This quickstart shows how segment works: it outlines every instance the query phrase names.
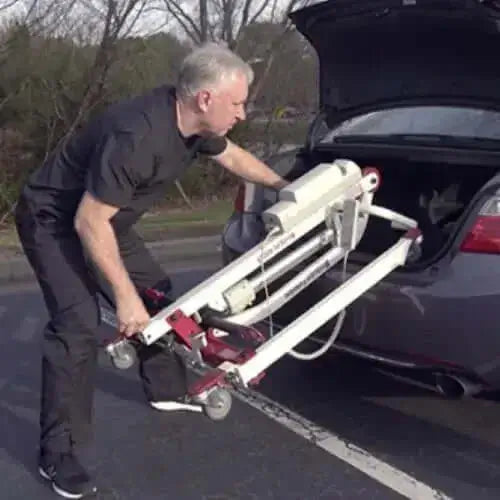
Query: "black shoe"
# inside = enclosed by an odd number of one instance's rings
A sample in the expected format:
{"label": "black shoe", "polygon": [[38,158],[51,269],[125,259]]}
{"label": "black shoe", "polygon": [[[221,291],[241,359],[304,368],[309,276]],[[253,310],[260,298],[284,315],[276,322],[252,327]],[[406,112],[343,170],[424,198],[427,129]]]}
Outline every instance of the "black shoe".
{"label": "black shoe", "polygon": [[95,494],[97,490],[90,477],[72,453],[67,453],[49,454],[41,455],[39,462],[39,473],[43,478],[51,481],[54,491],[62,497],[70,499],[79,499],[89,495]]}

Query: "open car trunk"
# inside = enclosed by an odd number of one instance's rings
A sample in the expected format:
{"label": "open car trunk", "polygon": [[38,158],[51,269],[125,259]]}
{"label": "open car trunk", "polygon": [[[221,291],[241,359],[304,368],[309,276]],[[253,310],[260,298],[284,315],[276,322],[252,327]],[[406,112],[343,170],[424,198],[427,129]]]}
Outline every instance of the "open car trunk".
{"label": "open car trunk", "polygon": [[[307,169],[318,163],[343,158],[351,159],[361,166],[376,166],[382,173],[382,184],[375,197],[375,203],[416,219],[424,237],[421,255],[412,256],[413,262],[422,265],[438,257],[464,223],[462,215],[475,216],[466,212],[476,194],[497,174],[499,162],[494,158],[498,153],[500,97],[500,66],[497,62],[500,45],[500,4],[496,2],[445,0],[402,1],[394,0],[328,0],[294,11],[290,16],[297,29],[310,43],[318,55],[320,118],[311,129],[306,149],[310,152]],[[387,221],[372,217],[364,236],[352,258],[362,260],[381,254],[401,236]],[[491,245],[500,247],[500,239],[497,234]]]}
{"label": "open car trunk", "polygon": [[[464,214],[481,188],[500,172],[500,168],[492,165],[476,165],[424,162],[407,162],[400,159],[385,159],[377,158],[376,162],[362,161],[350,157],[361,166],[375,166],[382,175],[381,185],[374,197],[374,204],[396,211],[416,220],[423,234],[423,241],[420,254],[412,257],[407,264],[422,264],[433,261],[445,248],[457,232],[464,226]],[[376,217],[370,217],[365,233],[352,258],[357,259],[370,260],[386,250],[400,238],[402,232],[392,229],[389,221]],[[479,210],[479,205],[470,216],[474,218]],[[334,161],[334,157],[330,157],[321,161]]]}
{"label": "open car trunk", "polygon": [[[453,156],[440,160],[433,154],[426,160],[408,159],[412,156],[407,152],[397,157],[383,152],[370,153],[357,146],[345,148],[337,146],[331,150],[325,149],[303,154],[292,152],[282,155],[281,161],[271,163],[273,169],[290,181],[294,181],[318,164],[333,162],[338,158],[344,158],[355,162],[360,168],[375,167],[381,174],[381,184],[374,196],[373,204],[395,211],[416,220],[424,237],[420,253],[409,256],[404,267],[408,269],[425,267],[441,257],[453,247],[459,247],[475,224],[485,203],[493,198],[500,189],[500,163],[491,158],[486,161],[483,155],[464,150],[459,156],[460,160],[454,163]],[[403,233],[392,228],[390,222],[371,215],[362,239],[350,257],[350,261],[365,263],[378,256],[398,241]],[[255,214],[272,206],[278,199],[275,191],[264,188],[254,192],[255,201],[241,227],[231,240],[241,244],[234,249],[243,252],[261,240],[265,234],[262,221],[255,218]],[[495,221],[495,234],[488,251],[500,253],[500,238],[498,230],[500,226]],[[302,240],[291,246],[289,252],[301,244]],[[498,220],[498,208],[495,208],[494,221]],[[311,234],[321,231],[324,227],[316,227]]]}

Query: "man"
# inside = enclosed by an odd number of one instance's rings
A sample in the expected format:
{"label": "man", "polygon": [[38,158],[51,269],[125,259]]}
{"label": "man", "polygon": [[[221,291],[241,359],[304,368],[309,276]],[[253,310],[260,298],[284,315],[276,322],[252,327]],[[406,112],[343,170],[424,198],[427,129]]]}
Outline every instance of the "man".
{"label": "man", "polygon": [[[100,288],[97,275],[103,276],[112,293],[121,333],[130,336],[144,328],[150,318],[141,294],[146,288],[168,285],[168,280],[131,227],[154,202],[161,199],[170,183],[180,176],[199,153],[211,156],[223,167],[244,179],[278,189],[286,185],[285,181],[252,155],[229,141],[224,135],[240,120],[245,119],[245,103],[253,75],[251,68],[229,50],[214,44],[208,44],[194,51],[183,61],[176,87],[162,86],[146,94],[112,106],[90,122],[54,152],[42,166],[32,174],[24,188],[17,207],[16,220],[20,240],[41,287],[50,318],[43,332],[39,467],[40,474],[51,482],[54,490],[64,497],[79,498],[96,491],[95,485],[74,454],[75,446],[88,438],[91,425],[94,374],[96,365],[97,345],[95,333],[101,321],[96,296]],[[140,374],[147,399],[157,409],[174,409],[185,389],[182,369],[172,355],[154,346],[140,350]]]}

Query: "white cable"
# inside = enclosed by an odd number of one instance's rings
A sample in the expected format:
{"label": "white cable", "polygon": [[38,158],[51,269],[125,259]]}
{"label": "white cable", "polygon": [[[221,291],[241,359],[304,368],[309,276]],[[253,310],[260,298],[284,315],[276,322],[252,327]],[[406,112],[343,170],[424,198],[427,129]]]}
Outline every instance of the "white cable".
{"label": "white cable", "polygon": [[[270,230],[263,241],[261,247],[261,271],[263,275],[265,275],[264,256],[264,252],[265,246],[268,240],[275,234],[279,233],[280,229],[277,227]],[[266,300],[266,304],[269,311],[269,294],[267,281],[265,278],[263,282],[265,292]],[[272,313],[269,314],[270,337],[274,336],[273,335],[273,330]]]}
{"label": "white cable", "polygon": [[[329,349],[336,339],[343,325],[344,320],[346,313],[345,309],[339,312],[337,321],[330,337],[326,343],[318,350],[312,353],[306,354],[298,352],[292,349],[288,353],[288,354],[298,360],[309,361],[317,358],[321,356]],[[275,228],[268,233],[262,244],[261,263],[261,273],[265,273],[263,254],[268,239],[277,232],[279,232],[279,228]],[[334,222],[335,227],[336,237],[333,242],[338,244],[340,241],[340,222],[338,214]],[[347,251],[343,261],[342,283],[346,279],[348,252]],[[266,301],[269,310],[269,295],[267,281],[265,278],[263,282],[266,297]],[[269,313],[269,336],[273,337],[273,326],[272,313]]]}
{"label": "white cable", "polygon": [[[346,313],[345,308],[339,312],[335,326],[327,342],[322,347],[315,351],[307,354],[298,352],[293,349],[289,351],[290,356],[302,361],[310,361],[318,358],[327,352],[338,336],[343,325]],[[333,244],[340,242],[340,238],[341,224],[339,215],[337,213],[334,222],[336,238],[333,240]],[[342,278],[341,280],[343,284],[346,280],[347,270],[347,263],[349,252],[346,252],[343,261]]]}
{"label": "white cable", "polygon": [[[338,336],[343,325],[346,313],[346,309],[342,309],[339,313],[336,323],[331,335],[326,343],[319,349],[311,353],[307,354],[298,352],[294,350],[290,350],[289,354],[296,359],[304,361],[308,361],[316,359],[323,355],[327,350],[331,347]],[[346,270],[348,253],[347,252],[344,258],[343,270],[343,274],[345,277]],[[342,281],[346,280],[344,277]]]}

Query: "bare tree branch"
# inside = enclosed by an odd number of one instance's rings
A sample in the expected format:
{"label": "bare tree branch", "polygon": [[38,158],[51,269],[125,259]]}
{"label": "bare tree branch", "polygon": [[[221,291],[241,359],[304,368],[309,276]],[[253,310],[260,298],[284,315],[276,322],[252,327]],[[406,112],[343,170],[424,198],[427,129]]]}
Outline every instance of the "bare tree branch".
{"label": "bare tree branch", "polygon": [[14,6],[20,0],[2,0],[0,3],[0,11],[3,10],[7,9]]}
{"label": "bare tree branch", "polygon": [[144,13],[146,8],[147,0],[142,0],[142,2],[131,22],[129,28],[124,32],[123,37],[126,37],[125,38],[129,36],[133,29],[133,28]]}
{"label": "bare tree branch", "polygon": [[181,7],[180,2],[177,3],[173,1],[169,0],[164,0],[166,10],[177,20],[184,30],[187,35],[197,44],[202,38],[202,34],[192,17],[187,14],[185,10]]}
{"label": "bare tree branch", "polygon": [[192,209],[194,208],[192,203],[188,196],[187,195],[180,181],[179,180],[175,180],[175,185],[178,191],[188,206]]}
{"label": "bare tree branch", "polygon": [[80,0],[81,5],[85,7],[87,9],[93,12],[94,15],[97,15],[102,18],[105,19],[107,14],[107,8],[106,10],[105,5],[102,1],[101,3],[101,7],[103,7],[103,10],[100,9],[98,5],[97,7],[92,0]]}
{"label": "bare tree branch", "polygon": [[35,36],[43,33],[47,36],[52,34],[60,28],[64,21],[71,17],[70,15],[74,8],[77,4],[78,0],[32,0],[30,5],[21,22],[29,29],[31,34]]}
{"label": "bare tree branch", "polygon": [[[248,22],[250,13],[250,9],[252,4],[252,0],[245,0],[245,2],[242,11],[242,17],[238,32],[241,31],[242,27],[246,26]],[[264,0],[264,2],[268,1],[269,0]]]}
{"label": "bare tree branch", "polygon": [[[118,0],[101,0],[106,2],[107,9],[105,15],[104,27],[100,42],[89,77],[89,82],[85,90],[77,112],[67,132],[62,140],[67,140],[73,133],[82,121],[87,113],[95,106],[101,97],[110,69],[115,61],[114,56],[114,49],[124,27],[135,8],[139,6],[139,12],[143,8],[147,0],[128,0],[123,4],[123,8],[120,13]],[[127,31],[131,30],[138,19],[138,15],[134,15]],[[85,0],[85,4],[91,8],[101,12],[94,4],[90,4]]]}
{"label": "bare tree branch", "polygon": [[273,5],[271,9],[271,15],[270,13],[271,20],[274,20],[276,17],[276,13],[278,6],[278,1],[280,0],[274,0],[273,3]]}
{"label": "bare tree branch", "polygon": [[222,25],[221,27],[222,37],[227,43],[230,48],[233,48],[233,23],[234,5],[232,0],[222,0]]}
{"label": "bare tree branch", "polygon": [[291,12],[299,5],[304,6],[311,2],[309,0],[290,0],[285,10],[285,12],[281,20],[281,24],[284,28],[281,32],[272,42],[269,46],[264,57],[264,69],[259,79],[255,84],[249,97],[249,102],[255,102],[271,70],[277,52],[285,39],[291,31],[291,26],[288,17]]}
{"label": "bare tree branch", "polygon": [[208,9],[207,0],[199,0],[199,6],[200,28],[200,41],[205,43],[208,39]]}
{"label": "bare tree branch", "polygon": [[7,105],[9,101],[10,101],[25,89],[28,84],[31,77],[30,76],[26,76],[20,83],[15,91],[10,93],[3,98],[0,102],[0,112],[3,108],[3,107]]}
{"label": "bare tree branch", "polygon": [[[129,16],[138,4],[142,2],[142,8],[147,0],[129,0],[128,4],[120,15],[118,11],[117,4],[117,0],[108,0],[109,2],[113,2],[115,6],[114,12],[115,20],[114,39],[115,41],[118,37]],[[137,15],[131,25],[132,28],[134,23],[137,21],[138,17]],[[139,12],[142,10],[139,8]]]}
{"label": "bare tree branch", "polygon": [[29,7],[26,15],[25,18],[27,21],[31,16],[32,14],[35,10],[37,6],[38,2],[38,0],[32,0],[31,6]]}
{"label": "bare tree branch", "polygon": [[252,24],[258,21],[265,9],[268,7],[270,0],[263,0],[262,4],[260,6],[256,11],[256,12],[249,21],[248,24]]}

